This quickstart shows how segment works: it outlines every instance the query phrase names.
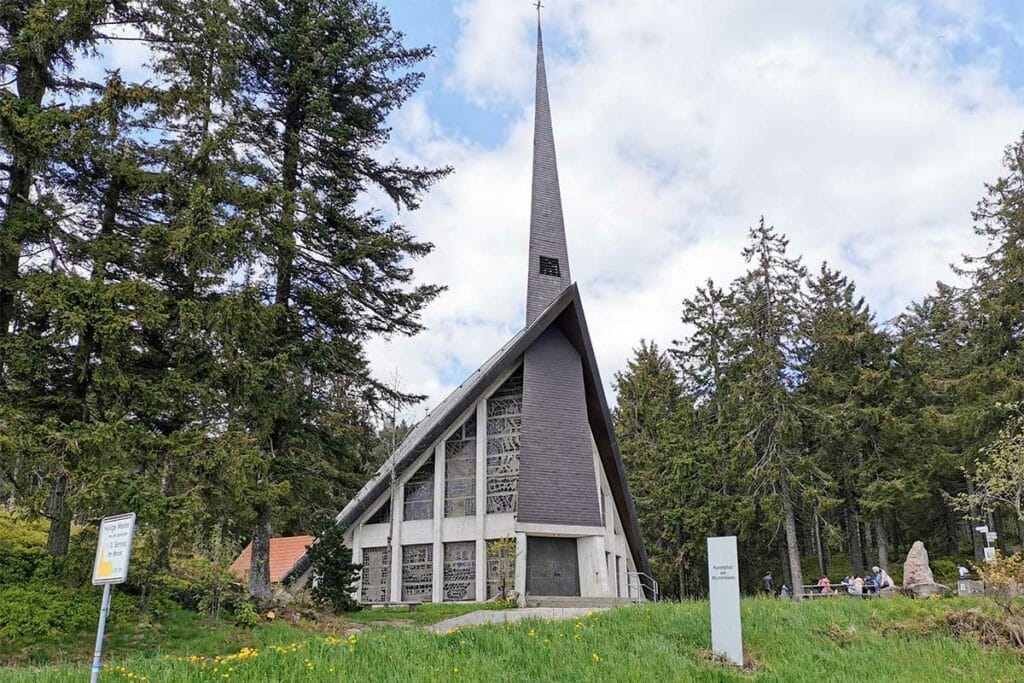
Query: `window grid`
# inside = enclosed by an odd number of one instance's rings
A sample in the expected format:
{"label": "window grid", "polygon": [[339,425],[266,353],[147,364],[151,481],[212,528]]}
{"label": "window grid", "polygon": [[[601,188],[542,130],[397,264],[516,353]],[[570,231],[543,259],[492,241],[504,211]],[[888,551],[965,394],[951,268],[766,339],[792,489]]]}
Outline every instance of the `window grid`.
{"label": "window grid", "polygon": [[404,485],[404,520],[424,520],[433,518],[433,504],[434,460],[431,456]]}
{"label": "window grid", "polygon": [[522,368],[519,368],[487,401],[487,468],[486,513],[512,512],[516,511],[519,465],[522,400]]}
{"label": "window grid", "polygon": [[402,601],[430,602],[432,598],[432,576],[433,570],[432,563],[432,544],[403,545],[402,552]]}
{"label": "window grid", "polygon": [[362,603],[382,603],[390,601],[391,565],[390,558],[390,547],[375,547],[373,548],[364,548],[361,575],[361,589],[360,598]]}
{"label": "window grid", "polygon": [[475,540],[466,542],[452,542],[444,544],[443,587],[443,598],[444,602],[469,601],[476,600],[476,583]]}
{"label": "window grid", "polygon": [[476,417],[472,415],[445,443],[445,498],[444,513],[445,517],[471,516],[475,514],[476,443]]}

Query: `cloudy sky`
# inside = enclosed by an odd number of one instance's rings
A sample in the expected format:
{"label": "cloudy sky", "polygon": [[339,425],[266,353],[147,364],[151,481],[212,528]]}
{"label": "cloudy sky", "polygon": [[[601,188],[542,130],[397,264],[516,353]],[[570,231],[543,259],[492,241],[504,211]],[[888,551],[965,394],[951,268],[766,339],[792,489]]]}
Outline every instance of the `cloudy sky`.
{"label": "cloudy sky", "polygon": [[[929,291],[938,279],[951,279],[948,264],[976,247],[969,215],[985,183],[999,176],[1003,149],[1024,131],[1024,4],[1016,0],[836,1],[547,0],[544,12],[545,46],[572,270],[580,287],[607,389],[641,337],[666,345],[681,334],[679,302],[709,277],[724,283],[739,273],[746,230],[763,212],[813,268],[824,259],[850,273],[883,320]],[[395,121],[395,147],[400,154],[426,163],[452,163],[457,172],[430,194],[420,211],[401,217],[417,234],[435,243],[437,251],[417,266],[421,278],[450,288],[424,315],[429,330],[413,339],[374,343],[371,356],[380,374],[399,373],[405,388],[431,397],[409,414],[417,418],[521,327],[523,323],[528,229],[535,12],[527,0],[391,0],[392,22],[414,42],[437,48],[423,90]]]}
{"label": "cloudy sky", "polygon": [[[683,332],[678,317],[680,302],[709,277],[725,284],[744,268],[739,255],[747,230],[761,214],[791,238],[791,248],[813,268],[826,259],[852,276],[883,321],[929,291],[937,279],[951,279],[948,264],[977,247],[969,214],[987,182],[1000,174],[1002,150],[1024,131],[1024,1],[1008,0],[544,0],[545,47],[572,271],[579,284],[607,389],[641,337],[666,345]],[[406,415],[417,420],[523,325],[531,155],[536,14],[529,0],[383,0],[409,43],[436,46],[423,89],[394,120],[393,154],[425,164],[452,164],[457,171],[428,195],[420,210],[400,217],[417,235],[436,244],[436,251],[416,266],[421,281],[445,284],[449,290],[425,312],[426,332],[414,338],[374,342],[369,352],[379,377],[399,375],[404,389],[430,397]],[[109,59],[129,71],[142,61],[121,43]]]}

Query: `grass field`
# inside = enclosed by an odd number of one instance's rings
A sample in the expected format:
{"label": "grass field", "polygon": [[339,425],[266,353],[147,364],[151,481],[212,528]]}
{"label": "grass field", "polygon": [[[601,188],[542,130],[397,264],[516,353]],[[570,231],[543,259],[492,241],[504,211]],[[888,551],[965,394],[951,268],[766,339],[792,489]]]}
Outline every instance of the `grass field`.
{"label": "grass field", "polygon": [[[144,655],[111,659],[104,680],[189,681],[528,681],[720,681],[743,680],[770,681],[1024,681],[1024,657],[1006,648],[985,648],[968,638],[954,638],[945,622],[949,612],[979,607],[979,603],[960,600],[913,601],[908,599],[869,601],[840,599],[799,604],[771,599],[749,599],[742,604],[749,672],[738,672],[715,662],[710,658],[707,603],[699,602],[621,608],[575,621],[533,622],[475,628],[436,637],[417,628],[380,627],[349,638],[304,634],[294,640],[242,650],[229,646],[173,655]],[[86,671],[84,666],[30,669],[0,669],[0,681],[81,681]]]}

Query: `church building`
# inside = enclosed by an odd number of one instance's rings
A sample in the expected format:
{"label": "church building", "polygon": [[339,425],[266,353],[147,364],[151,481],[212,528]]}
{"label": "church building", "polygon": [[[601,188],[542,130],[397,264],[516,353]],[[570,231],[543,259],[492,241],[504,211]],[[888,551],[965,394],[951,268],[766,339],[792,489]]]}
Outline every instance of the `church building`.
{"label": "church building", "polygon": [[[513,589],[523,603],[554,604],[553,598],[646,600],[656,593],[578,290],[571,280],[540,29],[538,24],[534,148],[525,327],[418,424],[374,476],[336,517],[355,562],[362,565],[357,600],[362,603],[486,601]],[[295,571],[308,573],[308,562]]]}

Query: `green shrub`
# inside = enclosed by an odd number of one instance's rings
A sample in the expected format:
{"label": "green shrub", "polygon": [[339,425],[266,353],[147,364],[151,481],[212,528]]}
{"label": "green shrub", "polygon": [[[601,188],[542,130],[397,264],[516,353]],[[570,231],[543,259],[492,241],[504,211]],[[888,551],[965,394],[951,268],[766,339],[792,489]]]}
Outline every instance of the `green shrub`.
{"label": "green shrub", "polygon": [[957,565],[953,560],[947,559],[935,559],[930,562],[935,582],[949,586],[955,586],[958,579]]}
{"label": "green shrub", "polygon": [[[0,640],[25,641],[88,630],[96,627],[101,601],[101,591],[85,589],[77,590],[63,588],[50,584],[37,581],[25,586],[8,586],[0,588]],[[111,610],[109,621],[115,622],[135,612],[129,598],[115,594],[113,598],[117,606]]]}
{"label": "green shrub", "polygon": [[45,523],[29,521],[6,513],[0,513],[0,586],[9,585],[22,585],[33,577],[39,564],[48,556],[45,547],[46,535]]}
{"label": "green shrub", "polygon": [[248,600],[244,600],[237,607],[234,614],[234,620],[236,625],[248,628],[252,628],[259,624],[260,618],[253,603]]}

